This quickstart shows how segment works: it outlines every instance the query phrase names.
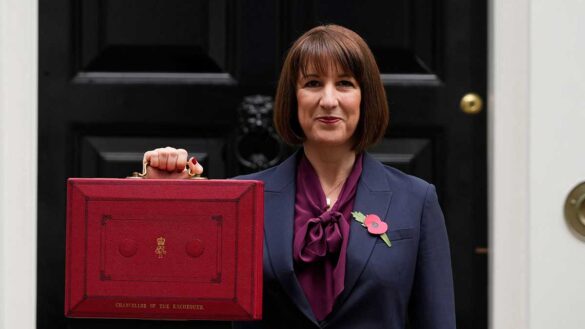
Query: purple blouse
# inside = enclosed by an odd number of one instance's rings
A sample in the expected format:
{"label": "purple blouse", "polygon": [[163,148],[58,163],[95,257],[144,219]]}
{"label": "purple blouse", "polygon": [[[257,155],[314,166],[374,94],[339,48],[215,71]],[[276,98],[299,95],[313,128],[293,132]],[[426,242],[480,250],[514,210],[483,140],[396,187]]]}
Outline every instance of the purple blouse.
{"label": "purple blouse", "polygon": [[344,289],[347,244],[349,240],[351,214],[355,198],[358,182],[362,171],[362,155],[358,154],[356,158],[354,165],[340,192],[338,199],[331,209],[327,209],[326,198],[320,184],[317,174],[308,159],[303,155],[297,168],[295,206],[293,252],[293,259],[295,263],[295,274],[318,321],[323,320],[332,310],[336,299]]}

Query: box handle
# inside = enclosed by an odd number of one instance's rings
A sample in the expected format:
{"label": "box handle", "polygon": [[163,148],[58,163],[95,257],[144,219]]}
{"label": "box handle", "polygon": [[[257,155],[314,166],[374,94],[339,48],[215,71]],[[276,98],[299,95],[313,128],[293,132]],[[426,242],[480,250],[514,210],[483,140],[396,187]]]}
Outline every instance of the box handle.
{"label": "box handle", "polygon": [[[143,169],[141,173],[137,172],[134,172],[129,176],[126,178],[137,179],[146,179],[148,174],[147,168],[148,170],[149,163],[150,162],[146,161],[144,162],[143,163]],[[191,171],[191,168],[187,165],[185,169],[189,170],[188,171],[188,179],[208,179],[204,177],[203,176],[202,178],[200,174],[197,174]]]}

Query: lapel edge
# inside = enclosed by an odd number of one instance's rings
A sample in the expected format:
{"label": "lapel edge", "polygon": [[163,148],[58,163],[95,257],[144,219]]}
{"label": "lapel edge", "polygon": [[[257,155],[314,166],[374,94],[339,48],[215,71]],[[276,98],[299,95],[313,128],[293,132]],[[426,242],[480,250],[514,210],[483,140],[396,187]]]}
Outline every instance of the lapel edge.
{"label": "lapel edge", "polygon": [[[365,152],[364,157],[363,170],[358,187],[354,204],[354,210],[363,212],[365,214],[378,214],[384,222],[389,211],[393,193],[391,190],[386,170],[383,165]],[[344,304],[351,294],[359,278],[368,264],[373,250],[375,246],[377,237],[370,235],[365,228],[351,217],[350,235],[346,257],[346,271],[344,290],[338,299],[334,308],[335,313]]]}
{"label": "lapel edge", "polygon": [[298,151],[276,168],[269,178],[265,190],[265,232],[266,246],[271,269],[283,290],[289,297],[294,305],[312,322],[317,326],[321,327],[315,317],[308,301],[296,277],[292,256],[294,220],[294,207],[296,187],[295,183]]}

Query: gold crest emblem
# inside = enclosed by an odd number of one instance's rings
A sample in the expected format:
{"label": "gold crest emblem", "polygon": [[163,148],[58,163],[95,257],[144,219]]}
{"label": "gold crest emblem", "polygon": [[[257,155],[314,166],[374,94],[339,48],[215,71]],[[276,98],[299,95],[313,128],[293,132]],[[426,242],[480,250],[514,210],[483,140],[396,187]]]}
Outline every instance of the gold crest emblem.
{"label": "gold crest emblem", "polygon": [[165,246],[165,238],[161,236],[162,237],[157,238],[157,246],[155,250],[155,252],[158,256],[158,258],[163,258],[166,253]]}

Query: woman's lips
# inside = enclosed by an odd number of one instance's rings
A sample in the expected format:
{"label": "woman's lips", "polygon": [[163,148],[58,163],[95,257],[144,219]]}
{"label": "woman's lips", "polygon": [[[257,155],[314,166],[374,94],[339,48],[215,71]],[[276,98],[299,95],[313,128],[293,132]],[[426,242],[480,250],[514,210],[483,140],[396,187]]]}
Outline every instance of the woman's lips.
{"label": "woman's lips", "polygon": [[342,120],[341,119],[337,117],[327,116],[323,116],[325,117],[318,117],[317,120],[323,123],[328,124],[333,124],[338,122]]}

